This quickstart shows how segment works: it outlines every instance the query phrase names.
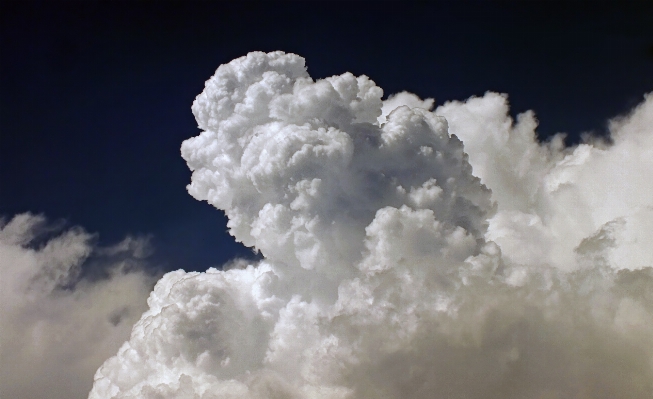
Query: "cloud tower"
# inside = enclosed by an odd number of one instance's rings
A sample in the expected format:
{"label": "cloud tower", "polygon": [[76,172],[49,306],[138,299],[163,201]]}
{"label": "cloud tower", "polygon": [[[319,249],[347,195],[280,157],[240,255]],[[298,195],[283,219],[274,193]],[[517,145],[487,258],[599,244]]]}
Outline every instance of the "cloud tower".
{"label": "cloud tower", "polygon": [[191,108],[203,133],[184,142],[180,151],[193,173],[188,193],[226,212],[230,234],[265,257],[257,264],[235,262],[229,270],[166,273],[148,299],[149,308],[134,327],[129,341],[97,371],[89,399],[128,398],[339,398],[650,398],[653,391],[653,259],[649,244],[653,238],[653,183],[646,177],[653,168],[653,97],[649,96],[631,114],[611,121],[611,144],[594,140],[568,149],[559,136],[540,144],[535,135],[537,122],[532,111],[511,119],[506,96],[494,93],[433,108],[433,101],[403,92],[382,101],[383,92],[369,77],[347,74],[314,81],[308,74],[302,57],[292,54],[254,52],[219,67]]}

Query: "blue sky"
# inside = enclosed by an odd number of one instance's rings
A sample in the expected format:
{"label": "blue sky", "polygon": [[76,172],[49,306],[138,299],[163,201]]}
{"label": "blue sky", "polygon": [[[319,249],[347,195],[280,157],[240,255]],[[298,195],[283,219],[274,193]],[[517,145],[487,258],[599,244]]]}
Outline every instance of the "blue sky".
{"label": "blue sky", "polygon": [[605,120],[628,110],[641,101],[643,93],[653,91],[653,7],[642,2],[561,5],[554,3],[439,3],[423,5],[391,3],[213,3],[203,2],[177,3],[3,2],[0,14],[0,214],[7,217],[27,210],[99,233],[100,243],[115,243],[128,234],[152,236],[155,263],[165,269],[203,270],[238,256],[254,256],[250,250],[235,243],[226,232],[226,220],[222,212],[195,200],[184,191],[191,174],[178,152],[182,141],[199,133],[189,106],[219,65],[255,50],[293,52],[305,57],[311,77],[321,78],[349,71],[367,75],[389,94],[404,90],[436,99],[436,104],[482,94],[488,90],[508,93],[513,114],[533,108],[540,122],[540,138],[564,130],[574,142],[583,131],[605,132]]}

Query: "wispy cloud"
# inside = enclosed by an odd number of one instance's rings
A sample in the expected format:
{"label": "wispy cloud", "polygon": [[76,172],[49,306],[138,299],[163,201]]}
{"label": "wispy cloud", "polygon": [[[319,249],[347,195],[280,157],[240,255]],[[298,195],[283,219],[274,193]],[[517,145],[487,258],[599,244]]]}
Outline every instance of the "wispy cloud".
{"label": "wispy cloud", "polygon": [[[0,318],[1,322],[0,347],[0,396],[8,398],[46,398],[65,399],[85,397],[92,384],[93,374],[102,361],[115,352],[129,336],[131,328],[146,308],[146,299],[157,277],[145,271],[143,256],[148,252],[147,240],[130,237],[112,247],[101,248],[94,244],[94,236],[77,227],[62,231],[62,223],[48,223],[44,216],[29,214],[21,214],[0,223]],[[92,272],[87,271],[92,263]]]}

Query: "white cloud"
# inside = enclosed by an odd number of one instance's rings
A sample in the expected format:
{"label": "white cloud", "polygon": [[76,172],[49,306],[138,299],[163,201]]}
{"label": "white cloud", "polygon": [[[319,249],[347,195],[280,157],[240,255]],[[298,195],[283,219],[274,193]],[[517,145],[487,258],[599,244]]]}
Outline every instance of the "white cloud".
{"label": "white cloud", "polygon": [[631,114],[612,123],[613,146],[586,144],[565,150],[559,137],[546,145],[535,141],[536,121],[531,111],[511,120],[506,96],[493,93],[431,109],[433,103],[405,92],[382,103],[382,91],[367,78],[347,74],[316,81],[311,80],[299,55],[255,52],[220,67],[192,106],[202,133],[182,144],[182,155],[193,172],[190,194],[226,211],[234,238],[261,251],[266,259],[256,265],[197,273],[172,272],[163,277],[148,300],[149,309],[133,327],[131,339],[97,371],[89,398],[451,398],[650,398],[653,391],[653,275],[649,245],[653,220],[653,185],[645,176],[651,169],[653,95]]}
{"label": "white cloud", "polygon": [[[128,238],[114,247],[98,249],[93,243],[93,236],[76,227],[61,233],[56,225],[48,224],[44,217],[30,214],[19,214],[6,223],[0,223],[0,318],[1,322],[0,345],[0,396],[8,398],[54,398],[67,399],[84,397],[91,387],[93,373],[109,355],[113,354],[128,336],[132,326],[146,308],[146,299],[154,281],[153,277],[140,270],[137,258],[145,249],[147,244],[143,240]],[[82,276],[82,266],[93,258],[95,268],[104,270],[110,277],[90,279]],[[37,243],[45,236],[43,244]]]}
{"label": "white cloud", "polygon": [[647,176],[653,168],[653,95],[648,95],[643,103],[626,116],[614,119],[610,124],[610,131],[614,144],[606,147],[603,143],[579,145],[573,148],[562,148],[559,136],[546,145],[536,142],[535,130],[537,123],[531,111],[518,115],[516,123],[509,116],[506,96],[488,92],[484,97],[470,99],[464,103],[451,101],[433,111],[445,117],[449,123],[449,131],[463,140],[475,173],[493,192],[493,199],[497,201],[499,212],[491,221],[487,237],[499,243],[505,256],[517,262],[549,264],[561,269],[572,270],[578,268],[575,248],[605,225],[626,218],[632,222],[619,225],[630,244],[617,245],[617,252],[627,252],[612,260],[613,267],[634,269],[653,265],[652,253],[643,243],[648,241],[652,221],[650,209],[653,205],[653,184]]}

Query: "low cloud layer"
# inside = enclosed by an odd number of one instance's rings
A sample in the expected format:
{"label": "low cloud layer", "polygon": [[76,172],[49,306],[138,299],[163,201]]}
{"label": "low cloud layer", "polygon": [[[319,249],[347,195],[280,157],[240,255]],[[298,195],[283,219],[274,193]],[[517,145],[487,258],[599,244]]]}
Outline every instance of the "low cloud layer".
{"label": "low cloud layer", "polygon": [[[77,227],[62,232],[61,225],[49,223],[42,216],[20,214],[7,221],[0,221],[0,356],[0,398],[39,399],[43,398],[64,399],[85,397],[91,388],[93,374],[106,358],[113,354],[128,337],[133,325],[147,307],[146,299],[155,281],[155,277],[143,272],[144,258],[147,253],[147,242],[141,239],[128,238],[115,246],[104,248],[94,245],[94,236]],[[95,275],[86,273],[91,262]]]}
{"label": "low cloud layer", "polygon": [[648,177],[653,167],[653,94],[629,114],[610,122],[611,144],[596,140],[565,149],[560,136],[545,144],[536,141],[537,122],[532,111],[511,119],[506,95],[492,93],[432,109],[434,103],[403,92],[382,102],[383,91],[367,77],[348,74],[312,81],[299,55],[252,53],[220,67],[192,106],[202,133],[182,144],[182,155],[193,172],[189,194],[227,212],[231,235],[262,253],[266,259],[255,265],[234,263],[229,270],[198,273],[172,272],[161,278],[148,300],[149,309],[134,326],[129,340],[97,372],[89,398],[503,398],[650,398],[653,391],[653,258],[649,243],[653,237],[653,185]]}

